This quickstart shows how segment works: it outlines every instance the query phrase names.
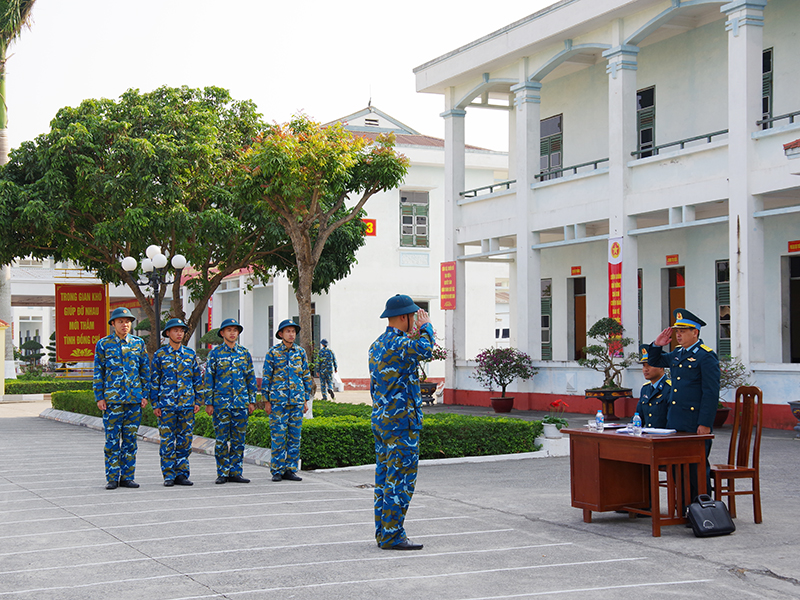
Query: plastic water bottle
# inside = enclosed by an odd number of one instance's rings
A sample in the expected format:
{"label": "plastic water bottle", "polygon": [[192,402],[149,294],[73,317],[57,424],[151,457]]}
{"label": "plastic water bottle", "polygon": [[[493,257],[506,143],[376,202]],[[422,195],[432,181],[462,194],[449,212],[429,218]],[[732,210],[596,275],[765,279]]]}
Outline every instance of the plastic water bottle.
{"label": "plastic water bottle", "polygon": [[602,432],[604,429],[604,416],[602,412],[603,411],[599,409],[595,417],[595,420],[597,431]]}
{"label": "plastic water bottle", "polygon": [[642,421],[640,416],[637,411],[632,418],[631,426],[633,435],[638,436],[642,436]]}

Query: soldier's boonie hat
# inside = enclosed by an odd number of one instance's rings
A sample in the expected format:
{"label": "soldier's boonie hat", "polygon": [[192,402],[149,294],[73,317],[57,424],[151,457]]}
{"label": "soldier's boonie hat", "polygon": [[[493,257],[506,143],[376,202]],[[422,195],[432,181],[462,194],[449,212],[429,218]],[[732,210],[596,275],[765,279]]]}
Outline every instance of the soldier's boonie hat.
{"label": "soldier's boonie hat", "polygon": [[385,309],[379,318],[385,318],[403,315],[417,312],[420,309],[409,296],[398,294],[387,300]]}
{"label": "soldier's boonie hat", "polygon": [[232,318],[229,318],[222,321],[217,334],[222,339],[222,330],[230,326],[236,327],[240,334],[243,330],[243,326],[240,325],[237,320]]}
{"label": "soldier's boonie hat", "polygon": [[322,339],[320,342],[321,345],[327,346],[328,344],[328,343],[327,339]]}
{"label": "soldier's boonie hat", "polygon": [[673,328],[692,329],[699,329],[703,326],[706,326],[706,323],[694,314],[684,308],[676,308],[673,312],[674,321]]}
{"label": "soldier's boonie hat", "polygon": [[296,327],[296,333],[300,334],[299,333],[301,328],[298,324],[294,322],[290,319],[286,319],[281,322],[275,335],[277,339],[282,339],[281,332],[284,328],[291,326]]}
{"label": "soldier's boonie hat", "polygon": [[648,363],[648,350],[649,346],[647,345],[640,345],[639,349],[640,351],[640,358],[639,362],[640,364],[644,364]]}
{"label": "soldier's boonie hat", "polygon": [[131,321],[135,321],[135,318],[129,308],[123,307],[115,308],[112,312],[108,321],[109,326],[112,322],[112,321],[118,318],[127,318],[131,320]]}
{"label": "soldier's boonie hat", "polygon": [[174,327],[181,327],[188,332],[188,327],[182,319],[178,318],[172,318],[165,324],[162,333],[162,337],[168,337],[168,330]]}

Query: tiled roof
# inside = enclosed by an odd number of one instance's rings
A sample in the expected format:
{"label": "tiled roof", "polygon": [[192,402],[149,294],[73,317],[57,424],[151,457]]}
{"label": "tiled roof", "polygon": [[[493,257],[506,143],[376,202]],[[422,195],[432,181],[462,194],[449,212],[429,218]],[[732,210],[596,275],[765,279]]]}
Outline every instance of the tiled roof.
{"label": "tiled roof", "polygon": [[800,148],[800,139],[799,139],[792,142],[785,144],[784,145],[784,150],[796,149]]}
{"label": "tiled roof", "polygon": [[[401,146],[407,145],[414,146],[425,146],[443,148],[445,141],[442,139],[425,135],[396,134],[396,145]],[[367,132],[353,131],[353,136],[361,136],[373,140],[378,136],[380,132]],[[484,148],[470,145],[466,145],[465,148],[476,150],[487,150]]]}

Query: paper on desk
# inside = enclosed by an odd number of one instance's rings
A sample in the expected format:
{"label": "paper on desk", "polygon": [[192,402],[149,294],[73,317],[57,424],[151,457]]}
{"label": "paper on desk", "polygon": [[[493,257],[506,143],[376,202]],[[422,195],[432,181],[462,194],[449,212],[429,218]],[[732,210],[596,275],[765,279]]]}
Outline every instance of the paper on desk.
{"label": "paper on desk", "polygon": [[[667,435],[676,433],[676,429],[654,428],[642,428],[642,434],[663,435]],[[633,435],[632,427],[628,426],[618,430],[617,433]]]}

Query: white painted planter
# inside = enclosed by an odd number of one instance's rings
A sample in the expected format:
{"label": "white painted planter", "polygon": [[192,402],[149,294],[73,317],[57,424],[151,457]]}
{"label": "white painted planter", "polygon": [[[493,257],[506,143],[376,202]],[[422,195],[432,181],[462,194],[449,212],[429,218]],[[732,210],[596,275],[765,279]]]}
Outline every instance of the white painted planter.
{"label": "white painted planter", "polygon": [[546,423],[543,424],[544,430],[544,434],[545,438],[554,439],[559,439],[564,436],[555,424]]}

